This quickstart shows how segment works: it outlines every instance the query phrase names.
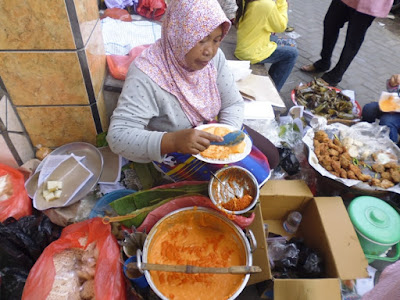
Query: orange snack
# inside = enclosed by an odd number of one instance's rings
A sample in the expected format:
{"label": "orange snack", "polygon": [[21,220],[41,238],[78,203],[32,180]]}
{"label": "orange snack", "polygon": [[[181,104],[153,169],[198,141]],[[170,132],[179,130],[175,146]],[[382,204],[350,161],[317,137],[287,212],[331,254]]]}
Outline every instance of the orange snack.
{"label": "orange snack", "polygon": [[247,194],[240,198],[233,197],[232,199],[225,203],[222,203],[222,206],[226,209],[232,211],[239,211],[244,209],[248,207],[252,201],[253,199],[253,197],[251,195]]}
{"label": "orange snack", "polygon": [[[228,159],[231,154],[243,153],[245,149],[246,144],[243,140],[242,142],[236,145],[232,146],[222,146],[210,145],[207,149],[200,153],[203,157],[213,159],[223,160]],[[232,131],[228,128],[216,126],[214,127],[209,127],[202,130],[222,137]]]}
{"label": "orange snack", "polygon": [[[246,258],[244,246],[238,240],[238,233],[221,219],[207,212],[188,210],[174,215],[166,219],[157,227],[157,231],[152,238],[149,247],[147,261],[151,263],[174,265],[189,265],[205,267],[225,267],[246,265]],[[244,280],[245,274],[234,275],[230,274],[210,274],[206,273],[194,274],[172,272],[150,271],[151,277],[158,290],[169,299],[229,299],[239,288]]]}
{"label": "orange snack", "polygon": [[392,96],[390,96],[386,99],[384,99],[379,102],[379,106],[381,110],[381,111],[386,112],[394,111],[398,111],[400,108],[399,104],[394,101],[394,97]]}

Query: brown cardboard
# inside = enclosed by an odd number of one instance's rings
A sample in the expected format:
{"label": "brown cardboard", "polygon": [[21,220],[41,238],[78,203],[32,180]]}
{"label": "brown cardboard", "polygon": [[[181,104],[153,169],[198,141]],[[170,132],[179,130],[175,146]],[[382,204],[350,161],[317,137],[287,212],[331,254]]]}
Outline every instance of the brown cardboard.
{"label": "brown cardboard", "polygon": [[253,261],[253,265],[259,266],[262,270],[262,273],[257,273],[251,274],[250,278],[247,284],[248,285],[254,284],[263,281],[272,277],[269,262],[267,258],[267,248],[266,235],[264,229],[264,222],[262,218],[261,210],[261,206],[258,204],[254,210],[255,214],[255,218],[249,228],[253,233],[257,242],[257,246],[256,250],[252,253]]}
{"label": "brown cardboard", "polygon": [[285,300],[295,299],[320,300],[341,300],[340,281],[338,278],[334,278],[330,279],[296,279],[274,280],[274,299]]}
{"label": "brown cardboard", "polygon": [[369,276],[366,270],[368,264],[342,200],[340,197],[314,197],[305,182],[298,180],[269,180],[260,191],[260,207],[255,210],[257,222],[252,224],[251,228],[256,238],[258,245],[262,247],[253,258],[253,265],[259,265],[267,261],[269,267],[267,247],[265,237],[267,236],[263,224],[259,224],[260,216],[264,223],[268,224],[268,231],[287,236],[282,226],[283,221],[290,211],[296,210],[302,213],[303,218],[296,235],[303,237],[306,245],[317,250],[324,259],[326,278],[320,279],[276,279],[272,278],[270,269],[258,274],[251,274],[249,285],[268,279],[274,279],[274,300],[286,300],[290,299],[303,300],[313,300],[324,299],[340,300],[340,280],[361,278]]}

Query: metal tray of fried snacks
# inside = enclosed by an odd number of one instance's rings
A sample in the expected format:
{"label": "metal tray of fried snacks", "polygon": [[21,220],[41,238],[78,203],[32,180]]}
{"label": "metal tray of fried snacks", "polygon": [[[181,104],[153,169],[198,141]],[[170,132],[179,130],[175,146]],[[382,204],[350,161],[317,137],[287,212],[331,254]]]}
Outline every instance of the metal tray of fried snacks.
{"label": "metal tray of fried snacks", "polygon": [[390,140],[387,126],[381,126],[377,123],[360,122],[352,126],[347,126],[343,124],[339,123],[330,124],[318,129],[310,128],[303,137],[303,141],[308,148],[308,160],[311,166],[323,176],[330,178],[343,184],[348,187],[353,187],[367,191],[388,191],[400,194],[400,166],[399,162],[400,154],[400,150],[395,143]]}

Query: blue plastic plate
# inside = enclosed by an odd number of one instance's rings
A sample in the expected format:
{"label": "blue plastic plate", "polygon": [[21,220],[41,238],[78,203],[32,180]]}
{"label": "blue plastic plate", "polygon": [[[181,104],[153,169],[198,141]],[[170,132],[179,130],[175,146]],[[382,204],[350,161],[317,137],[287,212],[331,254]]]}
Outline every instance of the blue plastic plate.
{"label": "blue plastic plate", "polygon": [[106,211],[110,211],[113,209],[108,205],[113,201],[128,195],[132,194],[137,192],[135,190],[125,189],[122,190],[117,190],[109,193],[100,198],[97,202],[93,208],[90,213],[89,218],[100,217],[104,217]]}

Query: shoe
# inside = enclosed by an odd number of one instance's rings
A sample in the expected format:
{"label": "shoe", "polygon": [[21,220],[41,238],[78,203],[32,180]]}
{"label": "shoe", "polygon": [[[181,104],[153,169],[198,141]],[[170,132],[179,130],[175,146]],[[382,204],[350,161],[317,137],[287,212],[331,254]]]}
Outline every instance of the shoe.
{"label": "shoe", "polygon": [[285,29],[285,32],[290,32],[294,31],[294,27],[290,26],[286,26],[288,27]]}
{"label": "shoe", "polygon": [[339,84],[341,80],[334,80],[329,77],[328,73],[326,73],[320,78],[323,80],[327,83],[328,83],[329,86],[335,87]]}
{"label": "shoe", "polygon": [[327,69],[320,69],[315,67],[314,64],[308,64],[310,65],[305,65],[300,68],[301,71],[309,73],[318,73],[327,71]]}

